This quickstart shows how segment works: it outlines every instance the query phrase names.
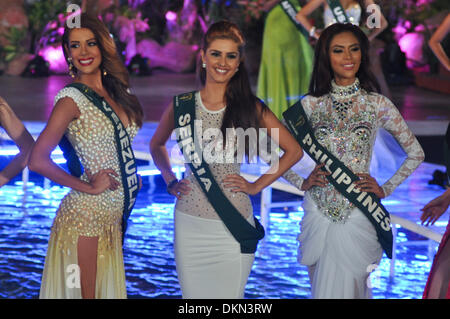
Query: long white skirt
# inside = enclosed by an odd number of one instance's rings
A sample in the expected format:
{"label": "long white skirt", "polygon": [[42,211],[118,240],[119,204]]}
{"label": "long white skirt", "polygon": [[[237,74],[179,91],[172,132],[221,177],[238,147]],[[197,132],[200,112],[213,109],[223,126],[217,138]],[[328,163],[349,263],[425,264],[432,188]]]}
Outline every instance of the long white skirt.
{"label": "long white skirt", "polygon": [[305,214],[301,222],[301,232],[297,239],[300,243],[298,259],[301,264],[308,266],[311,284],[311,297],[321,299],[330,298],[338,298],[359,299],[372,297],[369,279],[370,272],[379,264],[383,253],[382,248],[377,239],[375,228],[359,209],[354,208],[345,223],[334,223],[324,216],[308,193],[305,197],[303,206]]}
{"label": "long white skirt", "polygon": [[[186,214],[176,210],[175,215],[175,255],[176,267],[183,298],[192,299],[238,299],[243,298],[246,284],[255,258],[255,254],[241,254],[240,246],[228,230],[221,220],[205,219]],[[254,225],[253,215],[248,220]]]}

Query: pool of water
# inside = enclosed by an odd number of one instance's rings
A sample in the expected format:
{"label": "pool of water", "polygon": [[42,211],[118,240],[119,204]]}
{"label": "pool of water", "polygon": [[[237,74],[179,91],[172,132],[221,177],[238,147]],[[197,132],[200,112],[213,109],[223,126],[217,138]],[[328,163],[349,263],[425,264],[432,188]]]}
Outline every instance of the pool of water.
{"label": "pool of water", "polygon": [[[69,191],[66,187],[53,186],[49,189],[44,189],[39,183],[28,186],[26,192],[22,191],[22,186],[17,183],[0,188],[1,213],[0,218],[0,298],[38,298],[39,290],[51,224],[60,200]],[[182,298],[176,273],[173,251],[173,198],[162,192],[157,182],[156,192],[146,185],[139,195],[136,206],[131,216],[124,249],[124,256],[127,284],[128,298]],[[270,225],[266,232],[266,237],[259,245],[254,264],[245,292],[245,298],[297,299],[310,297],[310,288],[306,267],[299,265],[297,261],[297,237],[303,212],[301,208],[295,207],[287,209],[276,209],[271,212]],[[391,280],[389,276],[390,262],[385,256],[382,260],[380,266],[374,273],[372,282],[374,298],[421,298],[431,264],[431,259],[435,252],[435,248],[430,252],[425,245],[398,246],[395,268],[395,275]],[[399,241],[417,240],[421,243],[426,242],[419,236],[399,228]],[[255,212],[259,211],[259,197],[253,197]],[[274,195],[274,201],[280,200],[280,196]]]}

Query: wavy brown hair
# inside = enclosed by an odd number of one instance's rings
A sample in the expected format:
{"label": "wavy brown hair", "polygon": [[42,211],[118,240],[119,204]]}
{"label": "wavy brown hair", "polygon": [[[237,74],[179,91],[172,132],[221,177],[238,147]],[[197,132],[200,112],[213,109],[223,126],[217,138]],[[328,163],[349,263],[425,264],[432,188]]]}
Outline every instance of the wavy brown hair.
{"label": "wavy brown hair", "polygon": [[[245,130],[249,128],[255,128],[258,133],[259,131],[262,114],[267,110],[267,106],[255,96],[252,92],[248,74],[245,65],[244,49],[245,47],[245,39],[241,31],[236,24],[225,20],[214,23],[210,26],[203,39],[202,49],[205,54],[211,43],[217,39],[229,39],[237,43],[240,59],[239,69],[229,81],[225,93],[226,108],[221,127],[222,134],[226,137],[226,128],[241,128]],[[205,85],[206,79],[206,70],[201,67],[201,59],[199,59],[197,66],[197,74],[202,85]],[[258,113],[256,107],[257,102],[262,106],[262,112]],[[246,143],[246,154],[248,158],[250,153],[248,143]]]}
{"label": "wavy brown hair", "polygon": [[[100,66],[102,79],[102,83],[111,98],[123,107],[128,117],[141,127],[143,123],[143,112],[142,107],[137,97],[129,92],[129,74],[122,61],[117,51],[116,46],[106,26],[97,17],[86,13],[81,13],[81,28],[89,29],[94,35],[97,41],[102,57],[102,62]],[[64,55],[68,64],[69,52],[69,36],[72,29],[66,25],[62,40]],[[77,72],[76,68],[72,68],[75,74]],[[107,75],[103,75],[103,71],[106,71]]]}

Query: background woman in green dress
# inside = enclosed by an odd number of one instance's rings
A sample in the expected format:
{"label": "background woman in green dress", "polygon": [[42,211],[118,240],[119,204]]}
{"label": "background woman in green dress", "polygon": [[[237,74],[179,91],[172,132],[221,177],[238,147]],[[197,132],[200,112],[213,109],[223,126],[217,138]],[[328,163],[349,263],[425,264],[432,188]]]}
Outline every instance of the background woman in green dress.
{"label": "background woman in green dress", "polygon": [[[263,37],[263,44],[261,61],[258,79],[257,96],[263,100],[280,120],[284,111],[298,100],[303,95],[307,93],[313,65],[313,50],[307,38],[298,30],[279,4],[278,0],[270,0],[266,6],[266,10],[270,10],[266,19]],[[297,0],[291,0],[297,11],[301,9]]]}

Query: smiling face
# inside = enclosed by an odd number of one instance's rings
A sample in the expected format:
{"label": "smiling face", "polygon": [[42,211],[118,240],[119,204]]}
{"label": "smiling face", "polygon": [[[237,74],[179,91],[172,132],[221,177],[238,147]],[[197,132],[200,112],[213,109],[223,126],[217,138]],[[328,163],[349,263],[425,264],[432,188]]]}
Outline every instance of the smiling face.
{"label": "smiling face", "polygon": [[68,49],[69,55],[72,59],[72,63],[79,73],[84,74],[92,74],[98,72],[102,61],[102,57],[100,49],[98,43],[98,41],[92,31],[86,28],[78,28],[74,29],[70,32],[69,39]]}
{"label": "smiling face", "polygon": [[351,85],[355,80],[356,76],[361,64],[361,47],[357,38],[350,32],[345,32],[335,35],[330,43],[329,54],[330,62],[334,75],[335,82],[339,85]]}
{"label": "smiling face", "polygon": [[238,43],[230,39],[215,39],[210,44],[206,51],[201,50],[202,61],[206,66],[206,80],[218,83],[227,83],[234,75],[237,71],[240,63],[240,55]]}

